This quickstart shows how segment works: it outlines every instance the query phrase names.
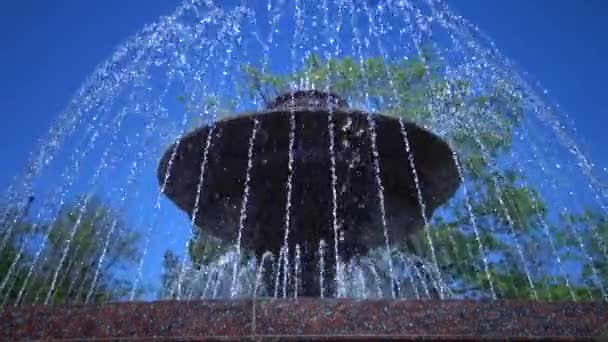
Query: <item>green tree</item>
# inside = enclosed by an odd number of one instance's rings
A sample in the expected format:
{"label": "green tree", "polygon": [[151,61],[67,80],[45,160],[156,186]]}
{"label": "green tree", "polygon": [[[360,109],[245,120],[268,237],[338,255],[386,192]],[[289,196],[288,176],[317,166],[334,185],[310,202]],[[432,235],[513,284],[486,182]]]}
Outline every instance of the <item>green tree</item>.
{"label": "green tree", "polygon": [[[81,199],[63,207],[56,216],[35,222],[25,213],[19,213],[14,209],[8,208],[10,219],[4,221],[2,232],[12,232],[6,238],[7,242],[0,259],[0,283],[3,287],[0,297],[4,303],[24,303],[45,301],[48,294],[51,302],[103,302],[120,299],[130,290],[130,284],[124,276],[128,267],[137,262],[138,252],[136,245],[139,235],[127,227],[120,213],[111,208],[95,196]],[[57,273],[55,286],[51,289],[53,279]]]}
{"label": "green tree", "polygon": [[[452,275],[451,286],[458,295],[489,295],[492,289],[498,298],[526,298],[537,297],[542,299],[597,298],[602,295],[599,282],[608,282],[606,248],[608,234],[606,220],[597,214],[571,215],[549,224],[549,207],[519,169],[501,163],[513,148],[513,135],[521,128],[524,111],[521,94],[512,85],[505,81],[484,85],[484,91],[474,90],[474,81],[464,77],[447,79],[441,76],[441,64],[430,54],[423,59],[412,59],[389,63],[381,58],[366,58],[362,64],[349,57],[324,60],[315,54],[306,59],[303,69],[291,74],[273,74],[249,65],[242,66],[243,84],[240,88],[245,97],[269,100],[305,79],[317,89],[327,89],[349,99],[353,106],[367,108],[434,127],[437,121],[448,125],[445,137],[458,153],[458,160],[462,170],[468,195],[452,199],[444,209],[445,215],[433,217],[430,228],[433,243],[438,247],[438,262],[443,273]],[[568,280],[570,287],[554,272],[556,257],[546,248],[539,250],[536,244],[547,239],[547,232],[556,239],[555,250],[563,264],[572,262],[584,265],[582,275]],[[195,235],[191,243],[190,258],[197,264],[209,258],[204,247],[213,243],[205,235]],[[590,247],[590,255],[581,255],[578,241],[573,233],[575,227],[580,229]],[[414,239],[424,246],[422,256],[429,257],[429,243],[421,231]],[[400,248],[407,250],[409,245],[404,242]],[[592,238],[588,232],[596,232]]]}

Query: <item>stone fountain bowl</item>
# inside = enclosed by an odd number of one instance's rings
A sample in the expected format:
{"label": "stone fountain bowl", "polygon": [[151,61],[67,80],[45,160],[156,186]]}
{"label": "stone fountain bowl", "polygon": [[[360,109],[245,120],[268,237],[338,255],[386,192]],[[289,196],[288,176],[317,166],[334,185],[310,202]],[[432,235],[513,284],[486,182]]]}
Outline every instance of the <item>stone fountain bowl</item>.
{"label": "stone fountain bowl", "polygon": [[[279,250],[284,240],[287,212],[287,190],[291,115],[295,118],[295,131],[289,236],[290,248],[298,244],[305,249],[318,249],[320,240],[333,241],[335,216],[344,256],[366,253],[371,248],[383,245],[385,241],[381,215],[377,170],[383,187],[386,223],[391,243],[401,241],[424,226],[421,208],[414,177],[405,147],[399,118],[347,108],[343,100],[325,101],[328,95],[318,92],[313,94],[318,101],[310,103],[310,93],[300,92],[294,97],[278,97],[265,111],[240,114],[194,130],[170,147],[163,156],[158,169],[158,181],[163,185],[170,160],[171,167],[163,193],[191,217],[196,214],[194,224],[227,241],[236,241],[247,173],[249,142],[255,119],[260,121],[254,143],[249,185],[249,194],[242,236],[242,246],[260,253]],[[411,122],[403,123],[413,155],[427,217],[431,217],[436,208],[448,200],[458,188],[460,181],[451,148],[437,136]],[[329,130],[329,109],[334,127],[335,189],[335,214]],[[212,131],[198,208],[194,210],[205,146]],[[375,124],[379,171],[375,168],[369,122],[370,117]]]}

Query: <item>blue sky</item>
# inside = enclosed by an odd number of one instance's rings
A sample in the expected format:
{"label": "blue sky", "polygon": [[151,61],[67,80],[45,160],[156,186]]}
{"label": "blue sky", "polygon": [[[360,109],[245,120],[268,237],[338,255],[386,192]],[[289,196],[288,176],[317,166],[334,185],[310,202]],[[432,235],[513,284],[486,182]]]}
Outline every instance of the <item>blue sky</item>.
{"label": "blue sky", "polygon": [[462,0],[452,3],[452,7],[492,38],[503,53],[521,68],[531,74],[548,92],[553,104],[559,104],[564,112],[570,117],[578,131],[578,140],[590,153],[599,166],[608,167],[608,155],[604,147],[608,140],[604,133],[604,128],[608,125],[607,110],[603,100],[608,76],[608,47],[605,43],[608,32],[608,25],[604,15],[608,9],[608,2],[600,0],[577,1],[573,0],[514,0],[492,1]]}
{"label": "blue sky", "polygon": [[[0,128],[0,145],[3,154],[0,170],[0,187],[5,188],[12,176],[21,171],[36,139],[45,133],[57,114],[95,66],[111,54],[115,47],[146,24],[169,12],[178,4],[179,0],[115,0],[93,1],[64,0],[46,1],[22,0],[5,0],[0,3],[0,41],[3,47],[0,53],[0,94],[2,124]],[[600,167],[608,167],[608,155],[603,149],[607,141],[603,131],[608,122],[604,103],[608,66],[608,47],[605,43],[608,24],[602,17],[608,9],[608,2],[597,0],[578,1],[574,0],[511,0],[495,1],[461,0],[451,3],[451,7],[478,26],[495,41],[503,53],[527,71],[549,91],[551,97],[568,114],[578,130],[578,139]]]}
{"label": "blue sky", "polygon": [[[39,1],[27,0],[5,0],[0,3],[0,39],[3,47],[0,51],[0,115],[3,120],[0,126],[0,146],[2,153],[0,168],[0,186],[4,189],[14,175],[20,173],[29,153],[35,146],[36,140],[45,133],[73,94],[95,67],[112,53],[115,47],[146,24],[171,11],[179,4],[179,0],[104,0],[92,1],[70,0]],[[608,9],[608,2],[600,0],[545,0],[461,0],[450,3],[451,7],[491,37],[503,53],[527,71],[549,91],[550,98],[561,106],[578,129],[577,139],[600,167],[608,167],[608,154],[603,150],[607,140],[602,128],[608,125],[604,103],[605,82],[608,78],[608,47],[604,44],[608,26],[602,16]]]}

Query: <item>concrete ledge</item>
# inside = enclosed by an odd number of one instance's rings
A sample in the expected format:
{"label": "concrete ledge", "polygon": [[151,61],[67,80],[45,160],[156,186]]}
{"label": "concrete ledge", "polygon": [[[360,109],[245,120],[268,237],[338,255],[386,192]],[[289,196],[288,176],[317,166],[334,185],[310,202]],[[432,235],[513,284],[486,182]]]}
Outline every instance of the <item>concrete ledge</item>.
{"label": "concrete ledge", "polygon": [[588,302],[463,301],[398,301],[384,300],[356,301],[344,299],[309,299],[281,300],[213,300],[182,302],[174,301],[113,303],[101,305],[9,306],[0,307],[0,340],[137,339],[158,339],[175,338],[189,340],[211,339],[230,340],[349,340],[474,339],[510,338],[580,340],[597,338],[608,322],[608,303]]}

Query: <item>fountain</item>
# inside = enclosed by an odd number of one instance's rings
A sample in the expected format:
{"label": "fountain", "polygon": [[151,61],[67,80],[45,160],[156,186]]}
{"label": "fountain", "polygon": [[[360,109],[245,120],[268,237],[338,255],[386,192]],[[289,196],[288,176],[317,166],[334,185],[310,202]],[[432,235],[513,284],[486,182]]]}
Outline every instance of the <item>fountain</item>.
{"label": "fountain", "polygon": [[[268,250],[278,256],[285,244],[289,255],[295,255],[296,245],[301,246],[302,296],[320,296],[320,283],[331,284],[335,276],[335,270],[324,274],[327,279],[319,280],[319,242],[339,239],[338,259],[347,264],[354,255],[366,255],[370,249],[385,245],[385,236],[377,216],[368,209],[377,205],[378,187],[373,159],[377,155],[384,198],[386,229],[390,238],[401,241],[424,227],[423,215],[430,218],[434,210],[454,194],[460,182],[451,150],[439,137],[409,122],[404,125],[416,161],[418,180],[409,167],[409,155],[403,147],[400,119],[348,109],[346,102],[335,95],[316,91],[297,91],[278,96],[264,112],[243,114],[214,123],[189,133],[165,153],[158,170],[158,179],[166,195],[182,210],[189,214],[198,227],[206,227],[219,237],[230,242],[238,240],[242,247],[252,250],[260,259]],[[249,179],[248,221],[241,231],[235,228],[240,216],[240,207],[245,179]],[[295,122],[292,171],[288,170],[290,151],[290,116]],[[369,122],[371,116],[378,134],[377,151],[372,152]],[[253,144],[253,156],[247,154],[250,132],[255,126],[254,120],[259,121]],[[330,149],[328,116],[334,128],[335,147]],[[422,213],[416,190],[419,181],[426,210]],[[205,179],[203,195],[196,189],[202,172]],[[291,187],[292,207],[286,209],[286,191]],[[336,231],[332,230],[332,213],[335,209],[339,223]],[[325,260],[336,260],[335,251],[330,249]],[[207,151],[204,147],[211,131],[212,145]],[[332,185],[338,192],[336,201],[332,203]],[[285,227],[285,210],[290,217],[289,227]],[[333,167],[337,183],[331,185]]]}
{"label": "fountain", "polygon": [[608,193],[601,185],[597,167],[583,152],[566,117],[474,27],[439,0],[328,1],[270,0],[263,2],[188,0],[126,41],[84,83],[30,157],[29,162],[0,199],[0,340],[105,338],[278,339],[455,338],[587,338],[604,333],[608,317],[608,270],[606,228]]}

